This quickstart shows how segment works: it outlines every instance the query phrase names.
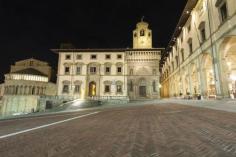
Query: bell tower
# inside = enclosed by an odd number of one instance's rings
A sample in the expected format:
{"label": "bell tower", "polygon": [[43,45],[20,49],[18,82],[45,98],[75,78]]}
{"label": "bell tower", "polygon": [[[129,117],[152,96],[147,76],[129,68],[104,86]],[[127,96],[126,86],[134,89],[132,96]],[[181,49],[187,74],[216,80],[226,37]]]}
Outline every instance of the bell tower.
{"label": "bell tower", "polygon": [[148,28],[149,24],[148,23],[143,21],[143,17],[140,22],[136,25],[136,28],[133,32],[133,48],[136,49],[145,49],[152,48],[152,31]]}

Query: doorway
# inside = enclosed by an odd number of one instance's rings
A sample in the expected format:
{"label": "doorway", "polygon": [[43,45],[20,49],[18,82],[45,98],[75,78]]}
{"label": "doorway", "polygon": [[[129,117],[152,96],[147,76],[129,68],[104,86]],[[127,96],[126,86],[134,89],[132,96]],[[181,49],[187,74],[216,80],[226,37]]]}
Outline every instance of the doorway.
{"label": "doorway", "polygon": [[90,82],[89,85],[89,96],[91,97],[96,96],[96,83],[94,82]]}
{"label": "doorway", "polygon": [[139,89],[139,93],[140,97],[146,97],[146,86],[140,86]]}

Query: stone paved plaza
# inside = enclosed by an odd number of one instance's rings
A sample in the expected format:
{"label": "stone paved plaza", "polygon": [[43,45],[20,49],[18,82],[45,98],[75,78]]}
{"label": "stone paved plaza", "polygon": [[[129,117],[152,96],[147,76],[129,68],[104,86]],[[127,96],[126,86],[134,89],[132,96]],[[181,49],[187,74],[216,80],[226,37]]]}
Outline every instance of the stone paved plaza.
{"label": "stone paved plaza", "polygon": [[[210,109],[203,107],[190,106],[195,105],[200,101],[167,100],[163,100],[157,104],[153,101],[139,103],[135,102],[126,107],[100,108],[77,112],[60,113],[48,115],[24,118],[13,120],[6,120],[0,121],[0,156],[9,157],[17,157],[21,156],[28,157],[52,157],[56,156],[81,157],[154,157],[227,157],[231,157],[236,156],[236,114],[233,112],[228,112]],[[201,106],[210,106],[217,101],[209,102]],[[181,102],[187,102],[191,105],[180,105]],[[91,113],[93,114],[80,118],[81,115],[86,115]],[[233,106],[233,103],[226,103],[230,105]]]}

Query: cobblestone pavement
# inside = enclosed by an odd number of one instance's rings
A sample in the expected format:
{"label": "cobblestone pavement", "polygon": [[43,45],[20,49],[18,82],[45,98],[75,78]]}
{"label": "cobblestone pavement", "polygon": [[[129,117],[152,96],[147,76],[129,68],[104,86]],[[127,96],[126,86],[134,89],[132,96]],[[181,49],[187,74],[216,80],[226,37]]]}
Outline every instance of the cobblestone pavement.
{"label": "cobblestone pavement", "polygon": [[[138,106],[101,110],[99,113],[78,119],[28,132],[6,138],[0,139],[0,156],[3,157],[236,157],[236,114],[228,112],[214,110],[183,105],[171,104],[164,104],[162,105],[150,105]],[[27,118],[23,121],[18,121],[12,120],[4,123],[0,123],[0,130],[5,125],[17,125],[18,130],[26,124],[32,126],[32,123],[41,125],[43,123],[35,116],[35,121],[31,119],[27,122]],[[50,117],[48,117],[48,123],[52,122]],[[63,118],[58,116],[58,121],[63,119]],[[57,117],[53,117],[54,122]],[[73,117],[78,115],[70,115]],[[69,118],[65,115],[65,119]],[[45,119],[41,118],[46,123]]]}
{"label": "cobblestone pavement", "polygon": [[175,103],[182,104],[190,106],[202,107],[211,109],[224,111],[231,112],[236,112],[236,100],[229,99],[215,100],[193,100],[175,99],[164,99],[160,101],[152,101],[155,103]]}

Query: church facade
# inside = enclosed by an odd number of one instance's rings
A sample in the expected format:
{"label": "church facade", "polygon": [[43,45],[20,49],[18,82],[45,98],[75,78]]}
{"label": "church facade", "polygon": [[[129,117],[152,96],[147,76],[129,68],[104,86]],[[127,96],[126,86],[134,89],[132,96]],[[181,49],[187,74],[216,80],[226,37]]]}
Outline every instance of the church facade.
{"label": "church facade", "polygon": [[58,89],[57,94],[61,97],[67,97],[73,99],[78,99],[85,100],[89,99],[104,100],[126,100],[124,101],[139,99],[156,99],[160,98],[159,83],[159,79],[160,75],[159,70],[159,64],[161,53],[164,50],[160,48],[152,48],[152,31],[148,28],[148,23],[142,21],[137,24],[137,28],[133,32],[133,49],[79,49],[69,48],[53,49],[52,51],[56,52],[59,56],[57,85]]}
{"label": "church facade", "polygon": [[47,104],[40,104],[40,98],[43,98],[47,96],[51,97],[56,96],[57,92],[56,84],[51,82],[53,74],[52,69],[47,62],[44,62],[36,59],[30,58],[32,59],[28,59],[15,62],[15,65],[11,65],[10,72],[5,75],[5,79],[3,84],[0,84],[0,116],[7,116],[15,114],[22,114],[34,112],[38,110],[45,110]]}

